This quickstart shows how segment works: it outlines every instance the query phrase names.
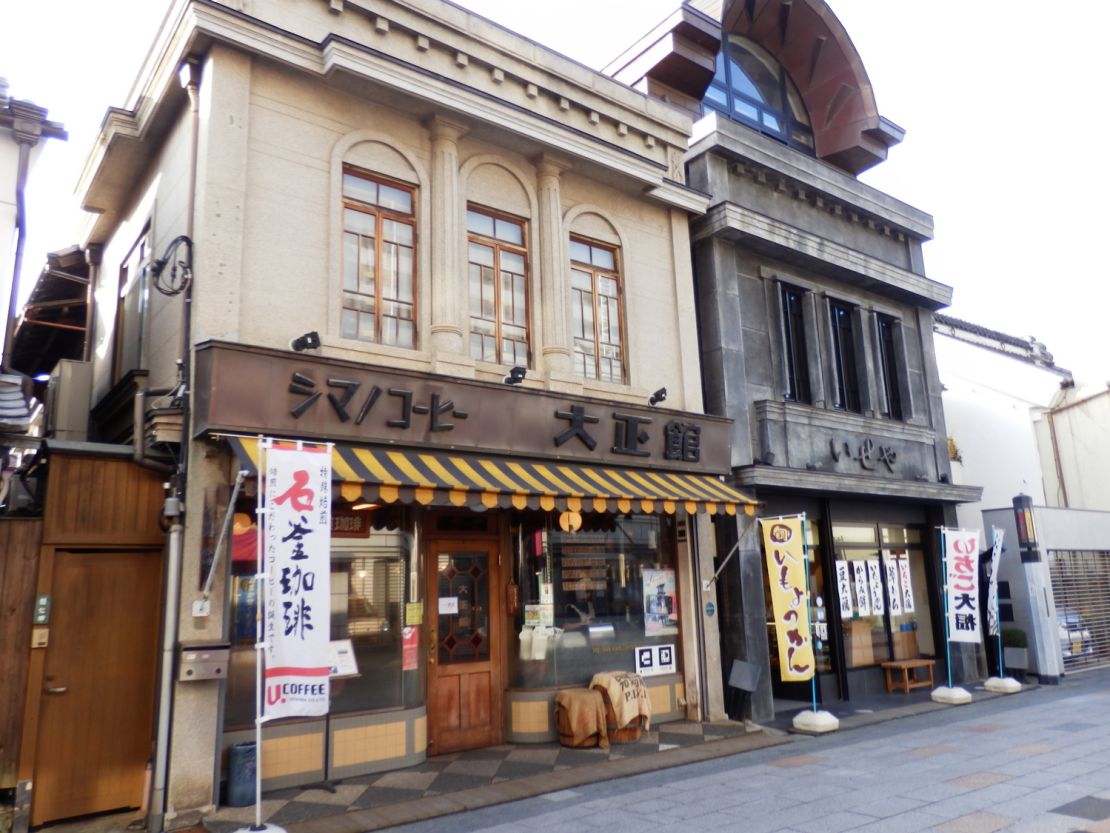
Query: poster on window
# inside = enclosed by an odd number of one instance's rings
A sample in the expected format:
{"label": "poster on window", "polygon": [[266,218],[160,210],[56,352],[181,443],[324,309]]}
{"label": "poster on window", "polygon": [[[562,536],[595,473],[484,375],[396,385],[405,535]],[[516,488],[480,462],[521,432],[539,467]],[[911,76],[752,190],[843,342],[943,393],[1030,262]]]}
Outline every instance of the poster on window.
{"label": "poster on window", "polygon": [[978,532],[946,528],[943,532],[945,555],[949,641],[980,643],[978,561]]}
{"label": "poster on window", "polygon": [[284,717],[325,715],[329,708],[330,630],[331,448],[326,445],[312,446],[297,444],[266,447],[264,457],[266,514],[263,539],[265,574],[265,675],[264,720]]}
{"label": "poster on window", "polygon": [[644,599],[645,635],[650,636],[673,634],[678,634],[678,612],[676,602],[675,573],[673,569],[649,569],[643,569],[643,589]]}
{"label": "poster on window", "polygon": [[885,569],[887,584],[887,594],[889,602],[890,614],[893,616],[902,615],[902,598],[899,585],[897,562],[892,558],[884,558],[883,565]]}
{"label": "poster on window", "polygon": [[851,592],[851,570],[847,561],[840,560],[835,562],[836,572],[836,578],[841,617],[846,620],[852,618],[853,612],[853,604]]}
{"label": "poster on window", "polygon": [[1003,546],[1004,530],[996,527],[992,527],[992,545],[988,589],[988,603],[987,607],[988,623],[988,636],[999,636],[998,607],[998,573],[1000,558]]}
{"label": "poster on window", "polygon": [[897,560],[902,597],[902,608],[905,613],[913,613],[915,610],[910,565],[908,556],[900,556]]}
{"label": "poster on window", "polygon": [[866,563],[861,561],[850,562],[854,572],[855,587],[858,613],[861,617],[871,615],[871,604],[870,593],[866,570]]}
{"label": "poster on window", "polygon": [[806,570],[807,566],[803,534],[804,515],[791,518],[760,519],[777,640],[780,670],[782,681],[806,681],[813,677],[815,664],[809,616],[809,605]]}
{"label": "poster on window", "polygon": [[883,580],[879,561],[876,559],[868,559],[866,562],[872,609],[874,615],[884,615],[884,607],[883,590],[882,586]]}

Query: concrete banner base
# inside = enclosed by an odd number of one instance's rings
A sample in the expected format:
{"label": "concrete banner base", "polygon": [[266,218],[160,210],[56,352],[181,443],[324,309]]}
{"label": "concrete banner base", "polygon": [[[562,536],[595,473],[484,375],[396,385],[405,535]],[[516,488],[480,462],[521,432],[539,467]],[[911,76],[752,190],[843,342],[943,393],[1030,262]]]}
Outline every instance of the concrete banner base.
{"label": "concrete banner base", "polygon": [[800,732],[819,734],[839,730],[839,720],[833,715],[826,711],[811,711],[807,710],[797,714],[792,721],[794,729]]}
{"label": "concrete banner base", "polygon": [[994,677],[990,677],[985,683],[984,688],[990,692],[1009,694],[1021,691],[1022,687],[1018,681],[1009,677],[1002,678]]}
{"label": "concrete banner base", "polygon": [[958,687],[952,687],[940,686],[933,690],[931,694],[931,699],[935,702],[953,705],[966,704],[972,702],[972,695],[965,689]]}

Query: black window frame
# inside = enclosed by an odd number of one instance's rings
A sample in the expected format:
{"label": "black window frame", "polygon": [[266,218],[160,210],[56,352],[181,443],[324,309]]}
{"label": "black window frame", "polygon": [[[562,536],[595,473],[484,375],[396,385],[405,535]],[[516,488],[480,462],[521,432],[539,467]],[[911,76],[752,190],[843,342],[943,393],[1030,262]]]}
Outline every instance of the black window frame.
{"label": "black window frame", "polygon": [[806,404],[812,404],[812,395],[809,378],[809,364],[804,309],[805,291],[794,287],[783,285],[781,289],[782,321],[784,337],[784,362],[786,370],[783,396],[784,400]]}
{"label": "black window frame", "polygon": [[855,320],[858,307],[844,302],[829,300],[829,320],[832,339],[834,380],[833,390],[834,398],[833,407],[838,410],[862,413],[862,406],[859,379]]}
{"label": "black window frame", "polygon": [[897,342],[901,322],[895,317],[884,314],[877,314],[877,329],[879,373],[885,396],[881,415],[892,420],[903,421],[905,413],[901,389],[902,371],[898,355]]}

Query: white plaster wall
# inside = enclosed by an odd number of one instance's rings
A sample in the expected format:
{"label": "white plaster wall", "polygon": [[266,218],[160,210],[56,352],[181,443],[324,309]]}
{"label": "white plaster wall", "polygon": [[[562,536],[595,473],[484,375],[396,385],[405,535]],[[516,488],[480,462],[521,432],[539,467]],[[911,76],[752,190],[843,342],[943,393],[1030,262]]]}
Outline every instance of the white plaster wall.
{"label": "white plaster wall", "polygon": [[1110,392],[1105,391],[1091,395],[1082,390],[1075,404],[1040,415],[1036,428],[1042,458],[1045,462],[1044,473],[1046,488],[1045,503],[1051,506],[1110,511],[1110,426]]}

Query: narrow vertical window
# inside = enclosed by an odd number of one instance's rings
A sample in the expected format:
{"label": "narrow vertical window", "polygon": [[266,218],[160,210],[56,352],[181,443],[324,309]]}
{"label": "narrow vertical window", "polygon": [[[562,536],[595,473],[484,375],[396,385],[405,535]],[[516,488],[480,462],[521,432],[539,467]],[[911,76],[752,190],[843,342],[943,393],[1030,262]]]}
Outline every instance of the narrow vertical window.
{"label": "narrow vertical window", "polygon": [[837,302],[830,302],[830,324],[832,333],[834,372],[834,408],[857,412],[861,411],[855,340],[854,307]]}
{"label": "narrow vertical window", "polygon": [[574,344],[573,360],[575,373],[583,378],[618,383],[624,383],[624,368],[622,290],[617,261],[617,251],[610,247],[572,237],[570,242],[572,282],[572,321]]}
{"label": "narrow vertical window", "polygon": [[883,416],[896,420],[903,420],[900,370],[896,345],[899,324],[893,317],[883,315],[877,317],[879,349],[880,371],[886,402]]}
{"label": "narrow vertical window", "polygon": [[379,178],[346,166],[343,175],[343,277],[341,335],[346,338],[410,348],[416,347],[415,318],[415,257],[416,235],[414,208],[414,190],[409,186]]}
{"label": "narrow vertical window", "polygon": [[149,286],[148,275],[151,258],[148,229],[144,230],[124,260],[119,275],[115,332],[113,380],[117,382],[130,372],[144,367],[149,339]]}
{"label": "narrow vertical window", "polygon": [[783,286],[782,293],[783,322],[785,338],[786,388],[784,392],[784,399],[808,404],[812,402],[809,381],[809,368],[807,358],[807,348],[803,308],[803,291]]}
{"label": "narrow vertical window", "polygon": [[528,331],[527,260],[524,222],[471,207],[467,212],[470,328],[470,352],[473,359],[511,366],[529,366]]}

